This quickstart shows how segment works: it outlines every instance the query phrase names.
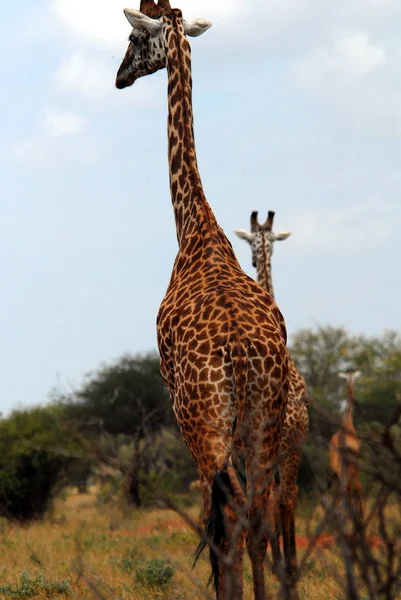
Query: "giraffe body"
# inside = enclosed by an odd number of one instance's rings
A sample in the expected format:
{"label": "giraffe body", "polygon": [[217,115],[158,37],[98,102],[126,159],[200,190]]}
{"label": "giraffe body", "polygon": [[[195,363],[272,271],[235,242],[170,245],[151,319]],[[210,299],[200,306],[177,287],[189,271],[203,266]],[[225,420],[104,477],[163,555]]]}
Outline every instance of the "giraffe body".
{"label": "giraffe body", "polygon": [[339,484],[350,509],[354,511],[355,515],[361,518],[363,517],[362,491],[359,474],[359,469],[358,462],[360,457],[361,445],[353,421],[354,391],[354,385],[355,379],[359,376],[359,372],[351,370],[344,374],[339,375],[347,379],[347,404],[345,412],[342,419],[342,425],[337,432],[333,434],[329,444],[330,464],[332,470]]}
{"label": "giraffe body", "polygon": [[[242,551],[245,535],[242,517],[249,519],[247,546],[252,565],[255,599],[266,600],[263,565],[267,543],[268,500],[274,464],[278,453],[288,394],[288,366],[285,325],[281,314],[271,296],[242,271],[227,238],[218,224],[204,194],[197,166],[193,131],[190,47],[186,35],[199,35],[211,25],[202,20],[186,24],[179,9],[171,9],[167,0],[161,0],[157,6],[150,0],[141,0],[141,13],[129,9],[125,13],[133,28],[127,51],[117,75],[116,86],[121,88],[131,85],[137,78],[165,67],[168,72],[168,124],[170,187],[179,247],[168,289],[160,307],[157,319],[158,344],[161,358],[161,373],[170,394],[178,425],[195,461],[203,493],[205,525],[215,545],[210,549],[217,599],[242,600]],[[246,489],[242,487],[237,476],[240,459],[246,464]],[[240,456],[234,451],[241,448]]]}
{"label": "giraffe body", "polygon": [[[277,571],[281,562],[280,533],[283,539],[285,576],[291,588],[295,585],[298,567],[296,555],[295,524],[295,512],[298,492],[297,479],[302,452],[302,448],[306,440],[309,424],[307,401],[307,392],[305,380],[298,371],[292,359],[288,356],[289,380],[289,393],[283,431],[280,443],[279,469],[280,481],[279,485],[274,483],[270,504],[270,512],[273,516],[274,532],[271,538],[273,557],[273,570]],[[272,232],[274,214],[271,210],[266,221],[262,226],[258,223],[256,211],[251,216],[251,233],[244,230],[236,230],[236,234],[250,243],[252,251],[252,262],[257,271],[257,281],[263,287],[274,297],[271,270],[271,258],[273,251],[273,243],[278,240],[285,240],[290,234],[286,232],[281,232],[277,234]],[[292,589],[292,598],[297,594]]]}

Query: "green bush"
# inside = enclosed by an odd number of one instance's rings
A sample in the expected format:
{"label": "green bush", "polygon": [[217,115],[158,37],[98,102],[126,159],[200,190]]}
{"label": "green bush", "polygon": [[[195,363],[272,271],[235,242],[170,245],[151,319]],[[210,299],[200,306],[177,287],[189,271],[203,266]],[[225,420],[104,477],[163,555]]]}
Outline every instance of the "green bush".
{"label": "green bush", "polygon": [[124,557],[118,561],[118,566],[122,572],[127,573],[131,573],[134,571],[135,567],[135,559],[129,556],[126,556]]}
{"label": "green bush", "polygon": [[135,578],[138,583],[149,586],[154,587],[164,588],[168,586],[174,574],[174,568],[167,560],[157,559],[151,559],[141,568],[137,569]]}
{"label": "green bush", "polygon": [[59,425],[60,409],[56,407],[47,407],[14,411],[9,417],[0,421],[0,516],[23,521],[42,517],[51,505],[51,501],[55,494],[60,488],[74,459],[69,455],[67,442],[63,443],[63,436]]}
{"label": "green bush", "polygon": [[18,600],[28,598],[54,598],[55,595],[64,594],[68,593],[69,585],[67,581],[58,581],[54,582],[46,580],[45,576],[41,573],[32,577],[30,575],[27,571],[21,572],[19,580],[16,584],[0,586],[0,597],[3,598],[13,600]]}

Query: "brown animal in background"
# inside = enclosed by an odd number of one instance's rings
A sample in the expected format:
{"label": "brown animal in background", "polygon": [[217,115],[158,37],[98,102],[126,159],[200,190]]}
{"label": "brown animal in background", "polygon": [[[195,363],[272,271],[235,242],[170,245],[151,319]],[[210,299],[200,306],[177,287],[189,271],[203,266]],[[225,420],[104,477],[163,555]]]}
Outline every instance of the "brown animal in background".
{"label": "brown animal in background", "polygon": [[[245,531],[244,513],[248,520],[247,547],[252,565],[255,599],[266,600],[264,562],[268,540],[268,499],[284,421],[288,390],[288,363],[284,320],[272,297],[241,269],[230,243],[218,223],[205,197],[197,165],[193,127],[191,53],[187,36],[199,36],[211,26],[205,21],[185,22],[179,9],[171,9],[168,1],[141,0],[141,12],[129,9],[124,11],[132,27],[128,49],[117,74],[116,87],[122,88],[132,85],[138,78],[168,67],[168,142],[170,184],[179,248],[167,292],[158,312],[157,327],[162,376],[169,391],[178,425],[195,461],[203,492],[205,523],[208,538],[212,538],[211,561],[217,597],[226,600],[243,599],[242,560]],[[246,490],[242,486],[237,474],[242,460],[246,466]]]}
{"label": "brown animal in background", "polygon": [[363,509],[360,478],[358,464],[360,455],[361,443],[357,435],[353,422],[353,410],[355,401],[354,392],[354,384],[356,379],[360,376],[360,372],[350,369],[339,376],[347,380],[347,402],[345,411],[342,420],[342,424],[338,431],[332,436],[329,446],[330,456],[330,466],[337,480],[341,487],[341,491],[344,495],[349,507],[359,519],[363,517]]}

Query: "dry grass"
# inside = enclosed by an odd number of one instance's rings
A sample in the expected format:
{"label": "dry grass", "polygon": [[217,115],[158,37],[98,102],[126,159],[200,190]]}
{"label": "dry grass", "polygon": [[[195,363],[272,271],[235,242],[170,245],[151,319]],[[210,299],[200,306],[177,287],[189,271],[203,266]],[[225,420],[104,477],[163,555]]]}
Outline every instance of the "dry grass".
{"label": "dry grass", "polygon": [[[205,557],[200,561],[195,570],[191,571],[193,553],[198,541],[196,536],[177,514],[169,510],[143,510],[129,511],[117,506],[97,507],[94,495],[78,495],[71,493],[66,499],[58,500],[53,515],[46,520],[23,527],[0,522],[0,539],[2,559],[1,586],[14,586],[13,592],[6,588],[0,594],[1,599],[33,597],[39,598],[112,599],[152,600],[157,598],[165,600],[194,599],[206,598],[197,586],[204,590],[209,574],[209,566]],[[343,573],[342,564],[334,543],[331,548],[316,547],[306,563],[305,573],[299,585],[300,598],[334,600],[344,597],[344,587],[340,579]],[[175,568],[175,574],[166,588],[152,587],[136,582],[135,571],[152,558],[168,559]],[[56,588],[23,595],[16,584],[25,570],[32,580],[41,573],[48,583],[68,582],[68,591],[64,593]],[[301,508],[297,528],[300,536],[309,535],[322,517],[320,508],[312,511]],[[250,567],[245,561],[245,599],[252,599]],[[268,589],[275,594],[279,588],[276,580],[268,574]],[[199,507],[187,510],[194,519],[198,519]],[[398,519],[400,515],[396,512],[388,517]],[[305,545],[299,552],[301,560],[305,549]]]}

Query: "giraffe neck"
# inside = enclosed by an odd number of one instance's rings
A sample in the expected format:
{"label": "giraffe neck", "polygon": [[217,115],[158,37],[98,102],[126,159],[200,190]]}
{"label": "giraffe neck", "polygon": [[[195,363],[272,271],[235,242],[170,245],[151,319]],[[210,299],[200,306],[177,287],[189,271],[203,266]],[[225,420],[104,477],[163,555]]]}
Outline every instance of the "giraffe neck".
{"label": "giraffe neck", "polygon": [[347,430],[354,430],[352,406],[348,406],[343,416],[343,427]]}
{"label": "giraffe neck", "polygon": [[263,243],[262,248],[257,261],[257,280],[259,284],[263,286],[266,290],[272,297],[274,300],[274,291],[272,282],[271,261],[271,256],[265,243]]}
{"label": "giraffe neck", "polygon": [[347,388],[347,405],[346,410],[343,416],[343,427],[349,430],[354,430],[353,417],[354,396],[353,385],[349,380]]}
{"label": "giraffe neck", "polygon": [[169,16],[165,16],[165,42],[167,50],[168,90],[168,150],[171,194],[175,217],[178,240],[180,247],[191,237],[191,233],[199,232],[203,225],[207,225],[206,229],[220,230],[211,209],[206,200],[203,190],[196,157],[193,123],[192,96],[191,51],[189,43],[184,33],[182,17],[180,11],[174,9]]}

